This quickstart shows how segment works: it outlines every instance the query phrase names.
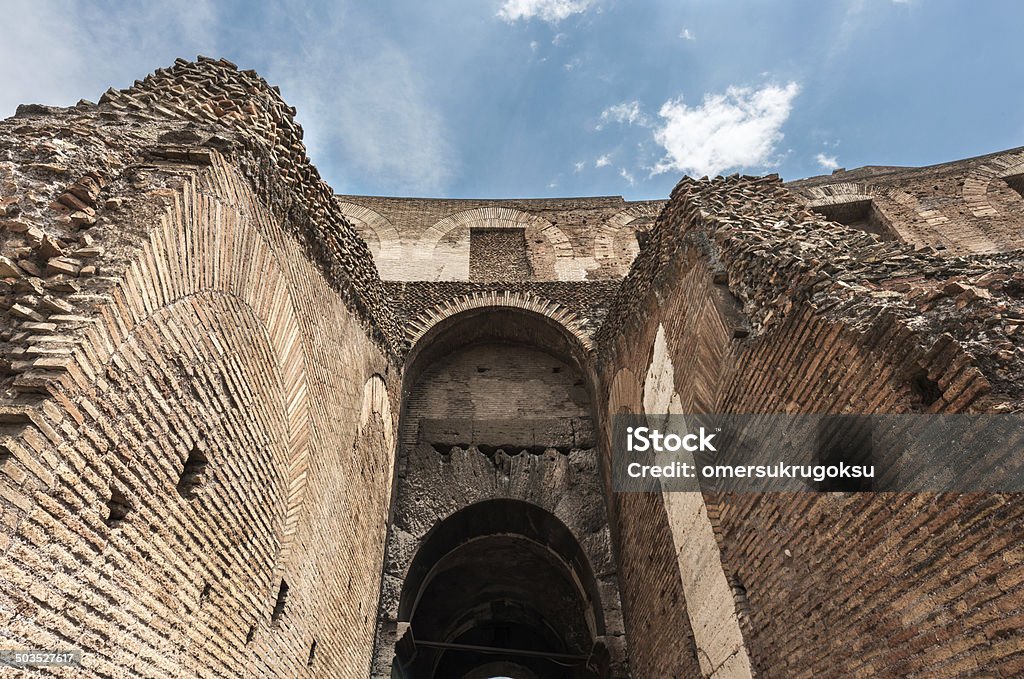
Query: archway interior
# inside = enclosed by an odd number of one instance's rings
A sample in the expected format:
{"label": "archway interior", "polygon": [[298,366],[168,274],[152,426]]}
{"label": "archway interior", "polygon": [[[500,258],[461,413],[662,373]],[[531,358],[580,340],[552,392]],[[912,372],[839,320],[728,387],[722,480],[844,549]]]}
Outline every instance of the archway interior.
{"label": "archway interior", "polygon": [[594,655],[595,640],[605,632],[596,583],[586,557],[570,530],[548,511],[518,500],[491,500],[470,505],[437,525],[424,541],[408,572],[401,599],[398,617],[410,625],[398,647],[398,666],[406,678],[481,677],[502,676],[488,673],[502,671],[514,678],[569,679],[599,677],[600,654]]}
{"label": "archway interior", "polygon": [[555,322],[539,314],[517,309],[490,308],[468,311],[442,322],[417,342],[407,364],[401,437],[406,448],[425,444],[446,455],[452,447],[465,448],[473,447],[492,457],[499,449],[512,456],[525,450],[536,455],[552,448],[566,454],[573,449],[591,449],[594,443],[591,383],[584,367],[585,353],[578,340]]}
{"label": "archway interior", "polygon": [[[418,549],[404,582],[398,619],[409,626],[396,648],[396,665],[402,677],[476,679],[508,676],[514,679],[552,679],[593,677],[595,641],[605,634],[599,592],[589,563],[572,532],[552,514],[533,503],[495,498],[470,505],[435,525]],[[507,473],[507,459],[517,455],[565,455],[594,447],[593,391],[586,367],[586,353],[578,339],[557,323],[541,314],[519,309],[493,308],[468,310],[441,322],[425,334],[413,349],[406,366],[400,452],[406,478],[414,478],[422,464],[427,471],[451,458],[456,449],[462,457],[485,456],[495,464],[495,473]]]}

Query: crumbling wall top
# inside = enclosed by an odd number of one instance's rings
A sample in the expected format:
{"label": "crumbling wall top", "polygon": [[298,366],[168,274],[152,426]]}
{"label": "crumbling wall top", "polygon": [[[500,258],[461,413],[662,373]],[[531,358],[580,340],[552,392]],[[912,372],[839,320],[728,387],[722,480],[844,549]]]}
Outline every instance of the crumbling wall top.
{"label": "crumbling wall top", "polygon": [[[295,233],[304,243],[327,277],[395,351],[400,336],[368,248],[340,211],[331,189],[308,158],[303,141],[303,130],[295,120],[296,110],[285,102],[276,86],[271,86],[253,70],[240,70],[230,61],[200,57],[194,63],[179,58],[170,68],[159,69],[125,90],[108,90],[100,100],[100,108],[122,111],[138,111],[227,128],[250,154],[247,161],[264,167],[247,167],[253,179],[281,183],[270,197],[271,208],[289,221]],[[267,169],[276,174],[273,178],[266,177]]]}
{"label": "crumbling wall top", "polygon": [[620,289],[597,338],[599,347],[609,345],[624,325],[636,321],[635,314],[648,294],[655,292],[670,268],[702,256],[715,276],[740,302],[752,336],[764,334],[798,305],[805,304],[849,328],[867,332],[882,316],[891,318],[907,327],[925,352],[952,346],[967,352],[1008,407],[1024,407],[1024,350],[1019,339],[1024,332],[1024,253],[1020,251],[944,258],[931,250],[899,242],[879,240],[876,236],[829,221],[800,204],[775,175],[760,177],[734,176],[709,180],[682,179]]}

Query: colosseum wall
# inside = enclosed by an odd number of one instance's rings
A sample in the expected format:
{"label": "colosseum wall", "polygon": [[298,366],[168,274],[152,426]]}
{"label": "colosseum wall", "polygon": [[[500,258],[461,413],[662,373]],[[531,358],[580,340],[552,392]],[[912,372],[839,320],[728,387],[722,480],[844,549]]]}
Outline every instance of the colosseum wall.
{"label": "colosseum wall", "polygon": [[713,413],[1020,413],[1024,408],[1024,215],[1021,148],[926,168],[865,167],[783,184],[777,177],[683,178],[668,201],[626,202],[621,197],[469,200],[335,196],[308,160],[294,112],[261,77],[223,60],[178,61],[130,87],[69,108],[22,106],[0,129],[0,635],[8,646],[81,649],[82,670],[36,667],[32,676],[249,677],[612,679],[660,677],[1012,677],[1024,674],[1024,512],[1017,494],[618,492],[612,484],[615,417]]}

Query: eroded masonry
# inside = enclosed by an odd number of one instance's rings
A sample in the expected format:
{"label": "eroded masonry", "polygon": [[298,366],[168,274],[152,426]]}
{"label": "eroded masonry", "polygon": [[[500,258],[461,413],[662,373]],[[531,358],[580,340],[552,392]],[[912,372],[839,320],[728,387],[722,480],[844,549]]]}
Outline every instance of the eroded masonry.
{"label": "eroded masonry", "polygon": [[204,58],[160,70],[131,87],[70,108],[23,106],[0,129],[0,648],[82,649],[82,669],[35,668],[30,676],[518,679],[712,677],[1016,677],[1024,673],[1024,502],[1012,495],[614,493],[609,480],[610,418],[619,413],[982,413],[1024,411],[1024,149],[923,168],[872,167],[789,183],[770,177],[683,178],[667,201],[627,202],[617,197],[528,200],[437,200],[334,195],[307,159],[293,111],[256,73]]}

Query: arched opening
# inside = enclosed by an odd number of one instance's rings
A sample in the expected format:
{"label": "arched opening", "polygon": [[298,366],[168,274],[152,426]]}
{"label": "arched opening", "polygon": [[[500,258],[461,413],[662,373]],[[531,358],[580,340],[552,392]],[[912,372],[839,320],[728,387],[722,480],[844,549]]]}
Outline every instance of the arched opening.
{"label": "arched opening", "polygon": [[539,313],[516,308],[492,307],[468,310],[440,322],[416,343],[407,362],[401,436],[404,447],[428,446],[445,455],[453,448],[475,448],[492,457],[500,450],[511,456],[526,451],[535,455],[553,449],[565,454],[574,449],[594,448],[592,380],[586,369],[586,351],[579,340],[559,324]]}
{"label": "arched opening", "polygon": [[593,380],[585,336],[539,310],[496,305],[466,309],[438,320],[413,344],[404,373],[396,496],[385,581],[392,583],[383,596],[376,676],[409,679],[603,679],[623,667],[619,605],[595,448]]}
{"label": "arched opening", "polygon": [[587,558],[571,531],[550,512],[526,502],[502,499],[476,503],[453,514],[430,531],[413,560],[405,581],[399,606],[399,620],[405,630],[396,647],[395,676],[411,679],[467,678],[580,679],[607,676],[607,654],[599,640],[604,634],[604,621],[597,584]]}

